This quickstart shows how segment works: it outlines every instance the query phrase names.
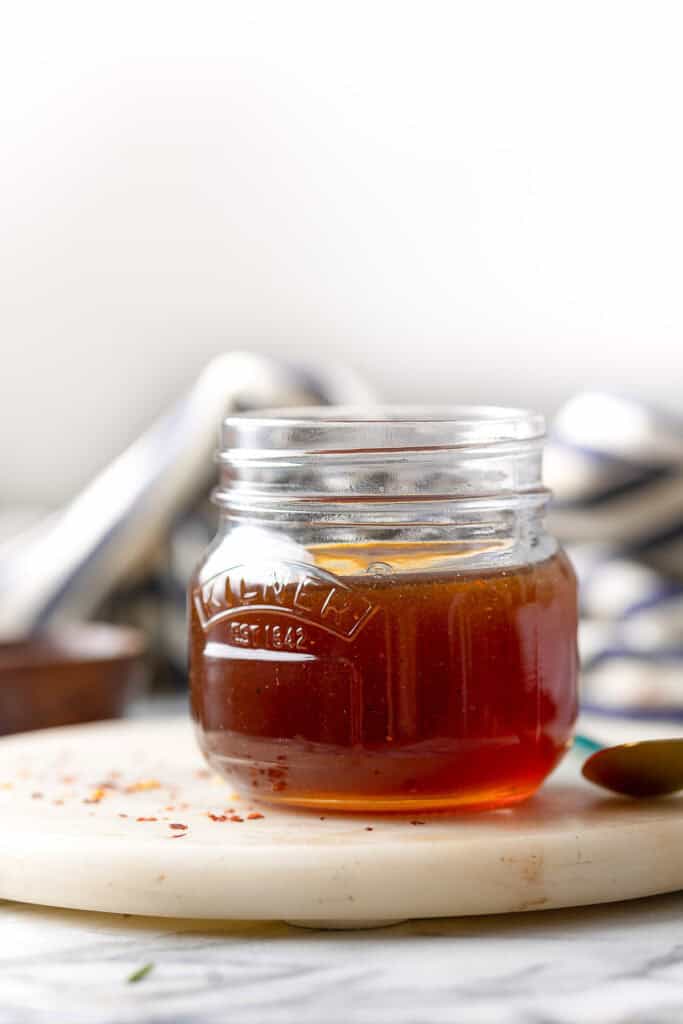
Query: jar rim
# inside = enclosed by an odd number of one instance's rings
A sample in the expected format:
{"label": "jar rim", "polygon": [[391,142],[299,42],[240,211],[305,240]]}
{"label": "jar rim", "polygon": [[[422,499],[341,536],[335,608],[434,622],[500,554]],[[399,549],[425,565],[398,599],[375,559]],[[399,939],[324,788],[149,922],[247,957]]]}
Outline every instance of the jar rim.
{"label": "jar rim", "polygon": [[270,409],[230,416],[222,422],[221,447],[223,453],[239,450],[243,454],[250,450],[254,452],[335,452],[457,449],[520,442],[541,441],[545,435],[545,420],[541,414],[523,408],[482,405],[431,406],[427,405],[371,405],[362,407],[342,406],[318,406]]}

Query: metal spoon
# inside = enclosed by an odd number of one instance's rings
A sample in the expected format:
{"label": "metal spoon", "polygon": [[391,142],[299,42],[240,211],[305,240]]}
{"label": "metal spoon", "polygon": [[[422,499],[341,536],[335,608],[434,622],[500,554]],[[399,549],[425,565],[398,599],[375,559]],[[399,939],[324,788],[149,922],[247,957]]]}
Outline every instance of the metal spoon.
{"label": "metal spoon", "polygon": [[583,776],[594,784],[623,795],[642,798],[669,795],[683,789],[683,738],[655,739],[621,744],[610,747],[603,747],[588,737],[579,734],[575,738],[575,746],[592,752],[581,768]]}
{"label": "metal spoon", "polygon": [[[155,552],[173,520],[194,496],[208,488],[212,473],[211,459],[221,419],[230,411],[272,406],[318,404],[372,404],[372,392],[350,371],[330,364],[301,368],[260,355],[235,351],[216,357],[206,367],[183,398],[97,476],[69,505],[0,549],[0,642],[18,639],[63,621],[88,618],[111,589]],[[125,416],[125,399],[123,395],[120,414]]]}

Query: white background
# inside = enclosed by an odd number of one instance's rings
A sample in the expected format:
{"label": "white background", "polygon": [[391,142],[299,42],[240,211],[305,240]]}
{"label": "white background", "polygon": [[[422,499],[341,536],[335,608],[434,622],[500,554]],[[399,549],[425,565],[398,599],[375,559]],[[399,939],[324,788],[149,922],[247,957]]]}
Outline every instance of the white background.
{"label": "white background", "polygon": [[326,2],[96,3],[9,3],[2,7],[0,62],[0,501],[57,501],[69,496],[177,395],[212,353],[242,346],[292,355],[333,354],[362,370],[389,398],[530,403],[550,412],[577,388],[597,385],[633,390],[677,406],[683,377],[683,59],[683,6],[674,2]]}

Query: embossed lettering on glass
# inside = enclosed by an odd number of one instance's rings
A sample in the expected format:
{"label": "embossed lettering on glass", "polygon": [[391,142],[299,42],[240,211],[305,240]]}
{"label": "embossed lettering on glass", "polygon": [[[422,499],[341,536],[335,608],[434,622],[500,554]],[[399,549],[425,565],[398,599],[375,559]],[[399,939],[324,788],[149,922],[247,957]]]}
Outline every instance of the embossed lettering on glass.
{"label": "embossed lettering on glass", "polygon": [[530,796],[567,749],[576,715],[576,582],[567,558],[542,525],[548,494],[541,481],[543,418],[522,410],[479,407],[428,409],[391,407],[366,410],[326,409],[283,410],[231,418],[223,423],[219,485],[214,494],[220,509],[220,530],[190,584],[190,673],[192,710],[201,746],[210,764],[252,799],[304,807],[362,811],[408,811],[500,807]]}

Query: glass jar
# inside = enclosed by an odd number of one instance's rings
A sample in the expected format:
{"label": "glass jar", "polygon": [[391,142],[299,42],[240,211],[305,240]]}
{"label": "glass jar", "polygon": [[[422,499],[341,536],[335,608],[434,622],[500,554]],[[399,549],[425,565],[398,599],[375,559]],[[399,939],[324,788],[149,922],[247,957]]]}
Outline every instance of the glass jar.
{"label": "glass jar", "polygon": [[310,808],[361,811],[416,811],[501,807],[532,795],[568,748],[576,713],[576,580],[568,559],[542,525],[549,493],[540,483],[544,419],[523,410],[490,407],[388,408],[353,410],[331,408],[276,411],[229,418],[223,425],[219,486],[214,493],[221,512],[219,531],[190,585],[190,671],[192,711],[201,747],[210,764],[253,800]]}

